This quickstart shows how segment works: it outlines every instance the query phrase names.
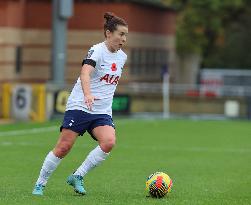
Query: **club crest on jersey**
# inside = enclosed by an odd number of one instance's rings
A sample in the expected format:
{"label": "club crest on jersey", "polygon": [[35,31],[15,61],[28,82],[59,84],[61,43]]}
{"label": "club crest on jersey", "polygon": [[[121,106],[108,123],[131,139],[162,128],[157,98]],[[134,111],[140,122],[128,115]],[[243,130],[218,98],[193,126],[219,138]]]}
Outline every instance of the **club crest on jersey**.
{"label": "club crest on jersey", "polygon": [[104,76],[100,78],[100,81],[105,81],[105,82],[110,84],[117,85],[119,80],[119,76],[112,75],[106,74]]}
{"label": "club crest on jersey", "polygon": [[116,64],[114,63],[112,63],[111,69],[112,71],[116,71],[117,69]]}

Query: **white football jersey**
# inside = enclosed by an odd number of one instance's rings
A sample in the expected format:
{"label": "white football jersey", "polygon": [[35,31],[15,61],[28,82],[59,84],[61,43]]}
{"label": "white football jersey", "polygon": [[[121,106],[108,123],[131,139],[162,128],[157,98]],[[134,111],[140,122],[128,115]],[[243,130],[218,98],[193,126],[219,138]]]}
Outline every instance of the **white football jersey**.
{"label": "white football jersey", "polygon": [[127,58],[127,56],[121,49],[114,53],[110,52],[104,42],[92,46],[88,53],[85,59],[90,59],[96,62],[95,68],[90,77],[90,86],[91,94],[100,100],[96,100],[92,106],[92,112],[88,109],[85,103],[85,99],[84,94],[82,89],[80,77],[77,80],[67,101],[66,110],[82,110],[89,113],[94,114],[107,114],[112,116],[112,103],[115,90],[122,73],[123,67]]}

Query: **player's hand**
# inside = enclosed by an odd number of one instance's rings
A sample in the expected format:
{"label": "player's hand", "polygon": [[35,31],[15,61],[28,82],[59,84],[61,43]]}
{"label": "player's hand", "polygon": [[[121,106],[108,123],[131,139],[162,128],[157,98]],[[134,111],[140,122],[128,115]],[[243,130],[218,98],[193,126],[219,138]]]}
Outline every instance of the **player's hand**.
{"label": "player's hand", "polygon": [[100,99],[96,97],[91,95],[87,95],[86,97],[85,95],[85,104],[86,104],[88,109],[91,111],[92,111],[92,105],[93,105],[95,100],[99,100]]}

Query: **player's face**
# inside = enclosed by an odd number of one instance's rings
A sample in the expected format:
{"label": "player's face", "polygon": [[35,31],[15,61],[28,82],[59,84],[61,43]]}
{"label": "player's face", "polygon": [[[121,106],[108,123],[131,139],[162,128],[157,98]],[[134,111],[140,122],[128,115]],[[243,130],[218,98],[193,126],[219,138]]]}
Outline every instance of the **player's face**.
{"label": "player's face", "polygon": [[107,37],[106,40],[108,44],[108,47],[110,51],[114,52],[122,48],[126,42],[128,33],[128,27],[120,25],[118,25],[116,30],[113,32],[107,31],[106,33]]}

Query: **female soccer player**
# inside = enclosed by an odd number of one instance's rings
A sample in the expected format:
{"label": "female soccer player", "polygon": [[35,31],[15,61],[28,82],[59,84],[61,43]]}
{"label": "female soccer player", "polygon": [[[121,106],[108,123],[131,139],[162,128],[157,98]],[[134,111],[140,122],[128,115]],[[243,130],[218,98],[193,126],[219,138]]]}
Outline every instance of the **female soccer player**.
{"label": "female soccer player", "polygon": [[86,57],[83,61],[80,76],[74,86],[70,95],[66,106],[66,110],[61,128],[61,133],[58,141],[53,150],[49,152],[45,159],[33,191],[33,195],[43,195],[43,191],[50,175],[57,167],[60,162],[69,152],[78,136],[83,134],[87,131],[94,139],[98,141],[98,146],[90,152],[84,161],[76,171],[67,178],[67,183],[73,187],[75,192],[83,195],[86,194],[83,183],[83,177],[92,169],[98,165],[107,158],[115,143],[115,127],[112,118],[112,106],[113,96],[124,66],[127,56],[121,49],[126,41],[128,30],[128,26],[125,20],[109,12],[104,14],[105,21],[104,26],[104,31],[105,41],[91,47]]}

